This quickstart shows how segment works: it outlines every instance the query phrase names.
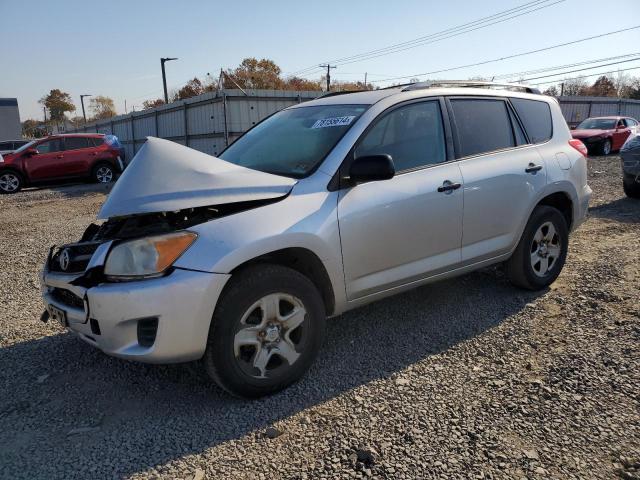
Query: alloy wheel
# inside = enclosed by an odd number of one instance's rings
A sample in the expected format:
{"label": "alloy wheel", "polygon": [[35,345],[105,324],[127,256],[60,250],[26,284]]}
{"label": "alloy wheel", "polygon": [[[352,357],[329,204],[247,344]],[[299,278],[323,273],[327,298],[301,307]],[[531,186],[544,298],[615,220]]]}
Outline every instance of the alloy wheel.
{"label": "alloy wheel", "polygon": [[609,155],[611,152],[611,145],[610,141],[605,141],[605,143],[603,145],[603,154],[605,155]]}
{"label": "alloy wheel", "polygon": [[561,240],[553,223],[548,221],[544,223],[538,228],[531,244],[530,255],[531,266],[535,274],[540,277],[544,277],[548,275],[560,257],[562,248]]}
{"label": "alloy wheel", "polygon": [[258,379],[271,378],[279,375],[296,363],[300,356],[308,339],[307,330],[308,325],[307,312],[301,300],[292,295],[284,293],[274,293],[265,296],[253,304],[244,314],[239,323],[239,328],[234,337],[234,353],[237,364],[245,374]]}
{"label": "alloy wheel", "polygon": [[97,179],[99,183],[108,183],[112,181],[113,177],[113,173],[112,169],[106,166],[101,166],[103,167],[99,167],[96,171],[96,179]]}
{"label": "alloy wheel", "polygon": [[14,192],[18,190],[20,185],[20,180],[16,174],[12,173],[5,173],[0,176],[0,189],[5,192],[10,193]]}

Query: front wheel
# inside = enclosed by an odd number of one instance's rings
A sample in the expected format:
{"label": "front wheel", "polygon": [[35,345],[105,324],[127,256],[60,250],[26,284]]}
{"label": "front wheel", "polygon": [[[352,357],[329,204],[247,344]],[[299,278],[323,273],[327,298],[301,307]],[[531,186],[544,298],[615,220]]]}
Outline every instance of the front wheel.
{"label": "front wheel", "polygon": [[611,152],[612,145],[610,140],[608,139],[603,142],[601,149],[602,154],[605,155],[605,156],[610,154]]}
{"label": "front wheel", "polygon": [[325,311],[322,299],[314,284],[305,276],[294,270],[282,266],[265,264],[248,268],[233,275],[220,299],[213,315],[206,350],[201,362],[209,376],[220,386],[233,395],[249,398],[254,398],[270,394],[283,389],[303,376],[317,355],[323,340],[325,324]]}
{"label": "front wheel", "polygon": [[22,177],[18,173],[11,171],[0,172],[0,194],[7,194],[16,193],[22,189],[23,183]]}
{"label": "front wheel", "polygon": [[623,178],[623,188],[624,192],[627,197],[636,199],[640,198],[640,182],[636,181],[636,179],[633,175],[629,175],[625,174]]}
{"label": "front wheel", "polygon": [[93,169],[93,173],[92,177],[95,182],[100,183],[109,183],[113,181],[115,174],[113,167],[111,165],[104,163],[98,165]]}
{"label": "front wheel", "polygon": [[531,290],[541,290],[548,286],[558,277],[565,263],[568,247],[568,227],[564,216],[555,208],[547,206],[538,206],[534,210],[527,224],[520,240],[512,256],[507,263],[507,274],[509,279],[514,285]]}

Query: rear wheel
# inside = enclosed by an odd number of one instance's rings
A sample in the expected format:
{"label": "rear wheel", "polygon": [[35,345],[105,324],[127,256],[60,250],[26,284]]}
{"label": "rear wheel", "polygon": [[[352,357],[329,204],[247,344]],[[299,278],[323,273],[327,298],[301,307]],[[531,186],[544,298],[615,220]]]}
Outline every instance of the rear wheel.
{"label": "rear wheel", "polygon": [[113,181],[115,176],[115,172],[113,168],[110,164],[105,163],[101,163],[94,167],[92,176],[93,180],[99,183],[109,183]]}
{"label": "rear wheel", "polygon": [[4,171],[0,173],[0,194],[8,194],[15,193],[21,190],[23,183],[22,176],[16,172],[12,171]]}
{"label": "rear wheel", "polygon": [[559,275],[565,262],[568,246],[568,229],[565,218],[557,209],[547,206],[538,206],[534,210],[526,226],[519,243],[512,256],[507,263],[507,276],[514,285],[531,290],[540,290],[551,284]]}
{"label": "rear wheel", "polygon": [[632,198],[640,198],[640,182],[636,181],[636,179],[633,175],[629,175],[625,174],[623,178],[623,189],[626,196]]}
{"label": "rear wheel", "polygon": [[220,299],[213,315],[206,351],[201,361],[208,375],[225,390],[236,396],[254,398],[274,393],[297,381],[308,369],[317,355],[323,341],[325,322],[324,304],[317,289],[309,279],[295,270],[276,265],[258,265],[241,271],[233,276]]}
{"label": "rear wheel", "polygon": [[611,146],[612,148],[611,140],[608,139],[604,141],[601,147],[601,153],[604,155],[609,155],[611,152]]}

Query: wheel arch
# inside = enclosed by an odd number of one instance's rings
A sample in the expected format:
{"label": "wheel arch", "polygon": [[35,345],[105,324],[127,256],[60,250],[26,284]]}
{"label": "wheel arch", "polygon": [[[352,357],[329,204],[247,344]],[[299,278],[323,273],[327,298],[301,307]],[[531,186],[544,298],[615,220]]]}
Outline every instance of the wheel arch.
{"label": "wheel arch", "polygon": [[1,173],[9,171],[18,175],[22,180],[25,186],[29,183],[29,179],[27,175],[19,169],[13,166],[0,166],[0,175]]}
{"label": "wheel arch", "polygon": [[333,286],[328,272],[322,260],[312,251],[303,247],[289,247],[263,254],[239,264],[230,271],[232,275],[250,266],[261,264],[274,264],[284,266],[295,270],[308,278],[316,287],[321,294],[327,315],[331,315],[335,311],[336,301]]}
{"label": "wheel arch", "polygon": [[567,228],[571,231],[574,219],[574,203],[570,195],[563,191],[557,191],[544,196],[536,205],[536,207],[543,205],[555,208],[561,212],[567,223]]}

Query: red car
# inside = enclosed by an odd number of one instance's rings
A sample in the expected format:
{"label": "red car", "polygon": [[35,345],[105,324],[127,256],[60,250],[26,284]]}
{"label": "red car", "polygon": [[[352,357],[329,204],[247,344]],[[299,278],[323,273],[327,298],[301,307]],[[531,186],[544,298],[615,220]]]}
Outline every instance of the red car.
{"label": "red car", "polygon": [[571,132],[574,139],[578,139],[583,142],[591,154],[602,154],[607,155],[614,151],[618,151],[622,146],[631,133],[637,133],[639,128],[637,120],[628,117],[612,116],[606,117],[595,117],[587,118],[582,122]]}
{"label": "red car", "polygon": [[25,186],[53,181],[75,178],[87,178],[100,183],[107,183],[113,181],[116,175],[124,169],[124,150],[116,136],[100,134],[66,134],[64,135],[53,135],[27,143],[14,152],[0,157],[0,194],[15,193]]}

